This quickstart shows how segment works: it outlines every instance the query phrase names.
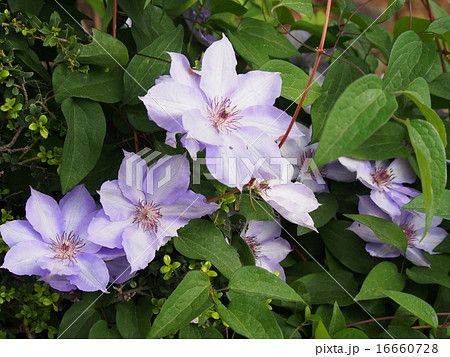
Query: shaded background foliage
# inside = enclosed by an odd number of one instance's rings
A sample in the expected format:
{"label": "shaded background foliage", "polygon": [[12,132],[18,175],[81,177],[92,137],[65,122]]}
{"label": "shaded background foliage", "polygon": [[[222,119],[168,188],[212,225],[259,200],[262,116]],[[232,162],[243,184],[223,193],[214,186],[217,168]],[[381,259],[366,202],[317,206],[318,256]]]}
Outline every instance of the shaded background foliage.
{"label": "shaded background foliage", "polygon": [[[254,268],[254,257],[238,235],[246,220],[270,220],[264,210],[254,211],[246,194],[229,196],[217,202],[223,207],[213,219],[195,220],[179,231],[179,237],[162,247],[154,261],[127,283],[114,286],[110,294],[55,291],[33,277],[19,277],[0,270],[0,337],[34,337],[119,338],[171,337],[186,338],[252,337],[257,338],[335,338],[394,337],[408,338],[447,337],[450,294],[450,252],[449,237],[435,250],[444,254],[428,255],[432,268],[415,267],[400,257],[388,261],[367,255],[364,242],[347,229],[351,222],[344,214],[357,214],[358,196],[369,192],[362,184],[329,182],[331,192],[317,195],[322,205],[312,216],[320,233],[284,222],[284,228],[300,242],[301,247],[291,240],[293,250],[283,262],[289,287],[274,276]],[[0,181],[1,223],[22,218],[30,186],[58,198],[81,182],[95,195],[102,182],[116,177],[123,150],[138,151],[146,146],[169,155],[183,152],[180,145],[176,150],[164,144],[165,132],[147,119],[147,113],[138,98],[171,68],[167,51],[183,52],[194,65],[207,47],[194,33],[192,20],[186,19],[186,9],[200,10],[197,0],[118,1],[118,12],[114,12],[114,1],[87,1],[81,4],[68,0],[4,0],[0,2],[0,76],[1,86],[0,129]],[[359,91],[343,93],[353,82],[370,73],[385,74],[385,85],[377,78],[372,80],[380,96],[388,97],[398,118],[426,119],[436,127],[441,141],[449,134],[448,109],[450,104],[448,51],[450,25],[444,2],[413,2],[413,17],[409,16],[408,1],[401,0],[381,19],[388,21],[370,28],[330,70],[322,87],[312,85],[304,105],[312,105],[311,114],[302,111],[298,120],[313,127],[313,141],[325,142],[335,156],[348,155],[368,161],[406,157],[428,185],[442,192],[438,195],[410,205],[410,209],[433,212],[445,219],[442,227],[449,231],[448,196],[443,165],[435,172],[426,172],[411,153],[411,144],[416,151],[424,149],[425,160],[433,157],[421,135],[420,128],[382,119],[391,114],[371,112],[371,118],[380,118],[380,129],[358,137],[360,144],[349,148],[339,144],[325,128],[326,121],[338,123],[343,113],[332,107],[337,101],[344,107]],[[309,68],[305,63],[301,70],[286,59],[309,53],[318,46],[324,21],[323,2],[315,2],[314,13],[310,0],[287,1],[271,15],[270,9],[279,2],[215,0],[204,3],[212,15],[194,26],[218,37],[225,32],[238,54],[238,73],[253,69],[282,72],[283,84],[282,98],[277,99],[277,106],[293,114],[291,103],[307,85]],[[344,51],[387,6],[374,0],[355,12],[361,2],[335,1],[324,47]],[[227,188],[203,179],[201,184],[191,188],[209,198],[226,193]],[[298,51],[284,36],[285,29],[309,31],[312,35]],[[411,62],[394,61],[414,46],[422,68],[411,67]],[[368,316],[342,288],[346,289],[373,317],[382,318],[379,323],[367,322]],[[333,158],[319,151],[321,164]],[[9,249],[0,239],[0,254]],[[228,218],[228,212],[239,208],[238,214]],[[224,243],[224,234],[231,240],[232,248]],[[198,326],[187,322],[199,316]],[[181,308],[180,317],[170,313]],[[395,98],[390,92],[405,92]],[[196,242],[204,250],[192,249]],[[248,284],[258,275],[257,284]],[[317,262],[321,263],[329,273],[324,272]],[[134,25],[125,24],[129,17]]]}

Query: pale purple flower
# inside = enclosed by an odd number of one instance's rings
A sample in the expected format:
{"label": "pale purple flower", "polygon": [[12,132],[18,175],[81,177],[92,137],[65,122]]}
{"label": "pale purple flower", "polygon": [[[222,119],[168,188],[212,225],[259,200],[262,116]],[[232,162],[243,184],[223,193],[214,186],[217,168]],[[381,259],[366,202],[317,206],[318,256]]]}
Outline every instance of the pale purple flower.
{"label": "pale purple flower", "polygon": [[280,237],[282,228],[279,222],[273,221],[249,221],[246,225],[241,233],[241,237],[249,246],[254,255],[256,265],[276,274],[278,273],[280,278],[285,282],[285,275],[284,270],[279,263],[290,253],[291,249],[290,244],[284,239]]}
{"label": "pale purple flower", "polygon": [[[281,156],[276,140],[283,135],[291,119],[285,112],[273,106],[274,102],[281,92],[281,78],[279,73],[259,71],[252,71],[245,74],[237,74],[235,53],[229,40],[224,36],[221,40],[214,43],[206,50],[202,63],[201,75],[191,69],[188,60],[182,54],[170,53],[172,59],[170,73],[170,77],[164,77],[141,98],[147,109],[149,118],[168,131],[168,142],[174,144],[174,133],[186,133],[182,142],[194,159],[197,151],[206,147],[206,165],[213,176],[219,181],[229,186],[241,188],[253,177],[268,179],[280,178],[279,167],[289,165]],[[295,127],[290,137],[301,136]]]}
{"label": "pale purple flower", "polygon": [[328,186],[324,179],[326,178],[341,182],[351,182],[356,180],[356,174],[348,170],[337,160],[330,162],[319,168],[314,165],[314,157],[319,143],[309,144],[311,139],[312,131],[312,127],[308,128],[302,124],[296,123],[298,130],[305,135],[294,139],[288,139],[281,149],[283,157],[287,159],[293,164],[295,180],[304,184],[310,188],[313,192],[329,192]]}
{"label": "pale purple flower", "polygon": [[366,226],[360,223],[355,221],[348,229],[352,231],[362,239],[367,242],[366,246],[366,250],[370,255],[382,258],[393,258],[402,255],[414,264],[420,266],[431,266],[424,255],[423,250],[430,254],[438,254],[433,251],[447,236],[447,232],[443,229],[437,226],[442,222],[442,218],[434,217],[426,236],[422,239],[425,227],[425,214],[413,211],[402,210],[400,215],[391,217],[380,209],[368,196],[361,196],[359,203],[359,214],[370,215],[392,221],[402,228],[406,236],[408,243],[406,253],[393,246],[383,242],[377,238],[372,230]]}
{"label": "pale purple flower", "polygon": [[417,177],[406,159],[400,158],[394,159],[390,164],[388,160],[376,161],[368,161],[358,160],[347,157],[342,157],[337,160],[351,171],[356,172],[358,180],[362,182],[367,187],[371,189],[370,196],[374,203],[380,207],[385,212],[392,216],[396,216],[401,215],[400,207],[410,202],[412,198],[418,196],[420,192],[412,188],[403,186],[403,183],[414,183]]}
{"label": "pale purple flower", "polygon": [[153,259],[157,250],[172,237],[177,236],[177,230],[187,224],[190,219],[202,217],[215,211],[219,206],[214,203],[208,203],[203,196],[188,190],[190,175],[189,163],[184,155],[179,155],[162,158],[149,169],[144,161],[136,154],[125,152],[125,157],[119,170],[118,180],[108,181],[103,184],[98,192],[103,208],[92,221],[88,229],[94,242],[110,249],[123,249],[131,268],[130,274],[146,267]]}
{"label": "pale purple flower", "polygon": [[103,247],[97,254],[97,255],[104,260],[109,272],[109,283],[115,283],[120,284],[125,282],[131,279],[135,274],[135,272],[132,272],[130,265],[127,259],[125,251],[122,249],[111,249]]}
{"label": "pale purple flower", "polygon": [[31,195],[26,204],[26,221],[17,220],[1,225],[0,230],[4,241],[11,248],[6,254],[2,268],[5,268],[17,275],[36,275],[41,276],[41,280],[60,291],[68,291],[78,289],[85,291],[95,291],[100,290],[106,293],[106,288],[109,278],[109,274],[105,263],[97,254],[101,247],[91,242],[88,236],[87,228],[92,218],[96,213],[96,206],[94,201],[83,185],[79,185],[69,192],[60,200],[59,204],[51,197],[31,189]]}
{"label": "pale purple flower", "polygon": [[309,212],[313,211],[320,206],[313,192],[306,185],[297,182],[293,183],[291,182],[285,183],[278,180],[272,180],[268,181],[260,180],[256,180],[252,187],[260,196],[286,219],[291,222],[311,229],[317,232]]}

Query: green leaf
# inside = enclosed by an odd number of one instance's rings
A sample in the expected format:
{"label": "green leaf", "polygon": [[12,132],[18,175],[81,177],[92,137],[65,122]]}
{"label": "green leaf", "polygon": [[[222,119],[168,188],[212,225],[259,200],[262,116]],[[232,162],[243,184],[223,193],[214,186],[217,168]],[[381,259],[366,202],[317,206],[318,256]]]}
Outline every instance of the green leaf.
{"label": "green leaf", "polygon": [[352,296],[356,294],[358,288],[353,274],[347,271],[341,270],[334,270],[336,271],[308,274],[295,281],[292,285],[300,283],[304,284],[308,295],[303,296],[308,303],[313,304],[333,304],[337,301],[340,306],[346,306],[354,303]]}
{"label": "green leaf", "polygon": [[354,271],[363,274],[368,274],[373,267],[380,262],[380,259],[370,256],[365,249],[366,242],[360,239],[357,235],[347,229],[351,223],[347,221],[332,221],[319,230],[321,237],[329,251],[344,265]]}
{"label": "green leaf", "polygon": [[333,339],[368,339],[369,337],[362,331],[358,329],[354,328],[346,328],[342,330],[333,335]]}
{"label": "green leaf", "polygon": [[331,339],[331,337],[322,321],[318,321],[316,329],[314,334],[314,338],[317,339]]}
{"label": "green leaf", "polygon": [[246,217],[247,220],[267,221],[276,219],[274,212],[271,206],[266,202],[261,200],[253,195],[252,197],[253,207],[250,200],[250,196],[246,194],[241,194],[239,198],[239,208],[238,213]]}
{"label": "green leaf", "polygon": [[[294,102],[299,103],[302,95],[308,84],[309,77],[306,73],[296,66],[286,61],[280,60],[271,60],[261,65],[260,70],[264,71],[277,72],[281,72],[282,86],[281,96]],[[321,88],[317,83],[313,82],[309,89],[308,93],[302,106],[307,106],[311,104],[320,96]]]}
{"label": "green leaf", "polygon": [[383,298],[385,296],[383,291],[387,289],[398,291],[402,291],[405,285],[405,280],[402,275],[399,274],[396,265],[390,262],[385,261],[380,263],[372,269],[365,279],[358,294],[355,298],[357,300],[367,300]]}
{"label": "green leaf", "polygon": [[211,327],[204,328],[199,326],[195,324],[190,323],[180,329],[179,334],[179,339],[223,339],[223,335],[216,329]]}
{"label": "green leaf", "polygon": [[116,326],[111,327],[113,328],[108,328],[108,323],[104,320],[99,320],[90,328],[88,338],[91,339],[120,339],[122,338]]}
{"label": "green leaf", "polygon": [[446,17],[437,18],[436,20],[432,22],[426,30],[426,32],[431,32],[436,34],[443,35],[439,37],[442,37],[446,42],[450,42],[450,17],[446,16]]}
{"label": "green leaf", "polygon": [[125,109],[128,119],[131,125],[136,129],[145,133],[151,133],[163,130],[153,121],[149,120],[146,108],[142,102],[140,104],[134,105],[127,105]]}
{"label": "green leaf", "polygon": [[151,318],[153,314],[153,305],[151,301],[153,299],[149,296],[145,296],[140,298],[137,302],[136,306],[137,324],[141,338],[145,338],[150,331],[151,327]]}
{"label": "green leaf", "polygon": [[339,98],[333,107],[326,122],[315,157],[315,163],[319,167],[341,156],[345,155],[356,148],[366,140],[384,124],[387,122],[398,106],[393,96],[385,93],[381,88],[381,80],[378,76],[371,74],[361,78],[349,85]]}
{"label": "green leaf", "polygon": [[413,315],[431,326],[436,330],[438,323],[438,319],[436,313],[432,307],[428,303],[417,297],[413,295],[406,293],[397,291],[385,290],[384,294],[390,298],[398,304],[404,308]]}
{"label": "green leaf", "polygon": [[383,22],[387,20],[393,16],[404,4],[406,0],[389,0],[389,2],[383,15],[381,18],[378,22],[379,23]]}
{"label": "green leaf", "polygon": [[431,268],[425,267],[413,267],[409,269],[406,269],[406,273],[409,278],[413,281],[420,284],[438,284],[444,286],[450,290],[450,278],[447,271],[437,268],[432,264]]}
{"label": "green leaf", "polygon": [[72,97],[85,98],[100,102],[109,103],[115,103],[121,100],[123,89],[123,85],[122,81],[123,71],[119,68],[114,68],[110,70],[106,70],[100,67],[91,66],[89,73],[73,72],[63,64],[57,66],[53,74],[52,80],[55,93],[55,100],[59,103],[68,98]]}
{"label": "green leaf", "polygon": [[189,271],[164,304],[160,312],[157,316],[150,331],[148,338],[159,338],[174,333],[204,312],[213,305],[212,301],[209,296],[210,283],[207,275],[200,271]]}
{"label": "green leaf", "polygon": [[228,30],[227,35],[233,46],[236,52],[246,60],[253,64],[254,64],[255,69],[259,69],[263,64],[269,61],[269,57],[265,48],[261,45],[260,40],[253,37],[244,32],[237,31],[233,33]]}
{"label": "green leaf", "polygon": [[447,144],[447,140],[445,128],[443,123],[441,119],[431,107],[431,100],[428,85],[425,79],[419,77],[413,81],[405,91],[401,91],[400,93],[404,94],[413,101],[425,117],[427,121],[431,123],[435,128],[438,132],[445,147]]}
{"label": "green leaf", "polygon": [[433,81],[429,83],[429,89],[431,94],[438,97],[443,98],[450,100],[450,72],[445,72],[447,73],[443,73],[434,79],[433,80]]}
{"label": "green leaf", "polygon": [[391,221],[381,218],[374,216],[369,215],[351,214],[345,214],[344,216],[357,221],[362,224],[367,226],[373,231],[377,238],[384,242],[394,246],[404,252],[406,251],[408,243],[406,236],[403,230],[396,224]]}
{"label": "green leaf", "polygon": [[315,142],[319,141],[327,119],[334,105],[342,93],[349,85],[362,76],[362,74],[354,67],[339,61],[334,61],[327,72],[322,88],[322,93],[313,104],[311,108],[311,114],[313,133],[311,142]]}
{"label": "green leaf", "polygon": [[288,39],[269,24],[265,22],[248,17],[246,17],[239,23],[238,32],[245,32],[246,34],[259,40],[261,46],[266,49],[269,56],[277,58],[288,58],[299,54],[294,46],[290,43]]}
{"label": "green leaf", "polygon": [[355,5],[354,5],[352,0],[337,0],[341,13],[353,12],[355,9]]}
{"label": "green leaf", "polygon": [[170,56],[165,52],[181,52],[183,37],[183,28],[180,26],[175,29],[164,34],[159,37],[150,45],[141,50],[140,53],[157,58],[160,58],[165,61],[138,55],[135,55],[131,60],[127,68],[127,73],[125,73],[123,81],[124,85],[123,101],[128,104],[136,104],[140,102],[138,96],[146,94],[147,90],[154,85],[155,80],[162,75],[168,73],[170,66],[166,61],[170,60]]}
{"label": "green leaf", "polygon": [[310,18],[313,16],[313,9],[312,5],[311,0],[282,0],[280,4],[281,5],[289,8],[295,11],[303,14]]}
{"label": "green leaf", "polygon": [[376,26],[372,26],[365,34],[366,39],[376,48],[379,50],[386,60],[390,59],[389,58],[393,43],[392,44],[392,39],[390,33],[381,27]]}
{"label": "green leaf", "polygon": [[105,32],[100,31],[94,28],[93,31],[93,42],[87,45],[82,45],[81,51],[77,59],[82,63],[91,64],[106,67],[110,67],[125,66],[128,62],[128,51],[126,47],[122,42]]}
{"label": "green leaf", "polygon": [[39,15],[39,13],[41,9],[44,4],[44,0],[8,0],[8,4],[11,11],[12,12],[22,11],[27,12],[34,15]]}
{"label": "green leaf", "polygon": [[345,329],[346,325],[345,318],[341,311],[336,301],[333,306],[333,310],[331,319],[329,327],[329,332],[331,336],[333,336],[338,332],[344,329]]}
{"label": "green leaf", "polygon": [[132,1],[126,0],[119,0],[118,2],[123,11],[132,19],[133,23],[131,31],[138,50],[139,51],[148,46],[160,36],[174,30],[175,26],[169,16],[159,7],[150,4],[144,8],[144,0],[136,0]]}
{"label": "green leaf", "polygon": [[[437,202],[435,202],[435,210],[434,215],[449,220],[450,220],[450,190],[444,190],[438,198],[437,196]],[[425,198],[424,194],[420,194],[407,204],[401,207],[402,209],[418,211],[419,212],[426,213]]]}
{"label": "green leaf", "polygon": [[238,296],[232,300],[227,309],[224,305],[218,305],[217,310],[223,320],[237,333],[248,338],[259,339],[282,339],[283,337],[281,330],[277,323],[273,314],[263,303],[253,298],[246,296]]}
{"label": "green leaf", "polygon": [[[313,218],[315,228],[319,228],[323,226],[327,223],[333,218],[336,213],[338,209],[338,202],[335,196],[331,194],[327,193],[323,193],[316,196],[317,199],[321,205],[314,211],[310,213],[312,220]],[[297,235],[299,236],[311,231],[309,228],[301,226],[297,226]]]}
{"label": "green leaf", "polygon": [[421,120],[407,120],[407,125],[408,131],[415,153],[419,169],[422,186],[422,191],[424,196],[426,219],[426,224],[424,234],[425,236],[431,224],[437,205],[437,201],[445,189],[446,183],[446,166],[445,149],[438,133],[434,127],[428,122]]}
{"label": "green leaf", "polygon": [[94,309],[94,304],[89,301],[83,301],[83,300],[73,304],[65,313],[58,328],[58,338],[88,338],[90,329],[100,318],[100,314]]}
{"label": "green leaf", "polygon": [[221,231],[210,222],[200,219],[192,219],[189,224],[178,231],[178,237],[174,237],[174,244],[177,251],[189,258],[193,259],[208,260],[225,276],[230,279],[234,272],[242,266],[235,250],[230,245],[226,243],[225,239]]}
{"label": "green leaf", "polygon": [[238,16],[241,16],[247,12],[247,9],[243,6],[237,2],[232,0],[214,0],[213,3],[211,13],[213,14],[225,12],[228,12]]}
{"label": "green leaf", "polygon": [[398,37],[393,46],[387,69],[383,78],[383,88],[387,93],[403,90],[415,79],[419,77],[424,77],[429,71],[433,64],[435,52],[434,48],[430,43],[422,41],[417,34],[412,31],[407,31]]}
{"label": "green leaf", "polygon": [[246,266],[237,270],[231,278],[229,284],[230,291],[236,292],[244,294],[248,294],[266,299],[276,299],[286,301],[301,302],[307,305],[302,298],[288,285],[272,273],[262,268],[255,266]]}
{"label": "green leaf", "polygon": [[406,135],[406,128],[402,125],[396,122],[388,122],[380,128],[358,147],[346,155],[361,160],[382,160],[400,157],[405,158],[411,156],[411,149],[403,145],[403,141]]}
{"label": "green leaf", "polygon": [[118,330],[123,338],[131,339],[135,339],[143,337],[140,333],[138,323],[136,308],[134,301],[132,300],[126,302],[122,302],[115,304],[116,310],[116,322]]}
{"label": "green leaf", "polygon": [[61,108],[67,123],[68,129],[66,138],[63,149],[63,156],[60,171],[60,176],[62,191],[66,193],[79,183],[95,166],[100,156],[106,131],[106,120],[101,107],[99,104],[85,99],[73,99],[69,98],[64,101]]}

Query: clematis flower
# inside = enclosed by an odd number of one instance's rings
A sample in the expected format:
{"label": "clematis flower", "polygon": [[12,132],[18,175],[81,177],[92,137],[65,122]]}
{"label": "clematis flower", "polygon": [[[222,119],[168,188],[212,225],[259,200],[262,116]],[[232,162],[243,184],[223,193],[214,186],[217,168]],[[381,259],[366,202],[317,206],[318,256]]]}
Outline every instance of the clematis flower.
{"label": "clematis flower", "polygon": [[[168,142],[174,143],[174,133],[186,133],[182,142],[194,159],[198,150],[206,149],[206,164],[212,175],[219,181],[228,186],[242,188],[252,176],[267,179],[280,179],[279,166],[291,165],[282,158],[276,140],[283,135],[291,120],[290,116],[272,105],[281,92],[281,78],[279,73],[259,71],[252,71],[245,74],[237,74],[235,53],[229,40],[224,35],[221,40],[214,42],[205,52],[202,64],[201,76],[190,68],[188,60],[182,54],[170,53],[172,59],[170,73],[170,77],[165,77],[149,90],[147,94],[140,98],[147,108],[149,119],[168,131]],[[291,138],[303,135],[295,128],[292,132]]]}
{"label": "clematis flower", "polygon": [[204,196],[188,190],[190,173],[189,163],[184,155],[179,155],[163,158],[150,168],[147,167],[146,162],[136,154],[125,152],[125,157],[119,169],[118,180],[108,181],[103,184],[98,192],[103,208],[92,221],[88,230],[94,242],[107,248],[114,249],[123,249],[131,268],[130,274],[146,267],[153,259],[157,250],[172,237],[177,235],[177,230],[187,224],[190,219],[198,218],[216,211],[219,205],[212,203],[207,203]]}
{"label": "clematis flower", "polygon": [[392,216],[398,216],[402,214],[400,207],[408,203],[414,197],[418,196],[420,192],[412,188],[403,186],[403,183],[412,183],[416,181],[416,176],[406,159],[400,158],[394,159],[390,164],[388,160],[376,161],[369,161],[357,160],[346,157],[342,157],[337,160],[342,164],[350,171],[356,172],[358,180],[362,182],[367,187],[371,189],[370,196],[374,203],[380,207],[384,212]]}
{"label": "clematis flower", "polygon": [[68,291],[78,289],[85,291],[95,291],[100,290],[106,293],[106,288],[109,278],[109,274],[105,263],[97,254],[101,247],[91,242],[88,236],[87,227],[96,213],[96,204],[83,185],[79,185],[69,192],[60,200],[59,204],[51,197],[31,189],[31,195],[26,204],[26,215],[27,221],[16,220],[0,226],[0,231],[5,242],[11,249],[7,253],[2,267],[17,275],[40,275],[42,280],[54,288],[61,291]]}
{"label": "clematis flower", "polygon": [[407,238],[408,244],[406,253],[393,246],[383,242],[377,238],[371,229],[364,225],[356,221],[347,229],[352,231],[362,239],[367,242],[366,246],[366,250],[370,255],[382,258],[393,258],[402,255],[414,264],[420,266],[431,266],[424,255],[423,250],[430,254],[439,254],[433,251],[447,236],[447,232],[443,229],[437,226],[442,222],[442,218],[434,217],[426,236],[422,239],[425,227],[425,214],[414,211],[402,210],[400,215],[392,217],[385,213],[373,202],[369,196],[361,196],[359,203],[359,214],[370,215],[392,221],[402,228]]}
{"label": "clematis flower", "polygon": [[294,176],[297,182],[301,182],[307,186],[314,192],[329,192],[327,184],[323,178],[327,178],[340,182],[351,182],[356,180],[356,174],[348,170],[337,160],[332,161],[319,168],[315,168],[309,169],[310,165],[314,158],[319,143],[315,143],[308,145],[311,139],[312,129],[305,126],[299,123],[296,123],[298,130],[305,135],[294,139],[288,139],[281,149],[283,157],[287,158],[293,164],[294,170]]}
{"label": "clematis flower", "polygon": [[248,244],[254,255],[256,265],[265,269],[273,273],[279,273],[279,277],[285,282],[285,275],[284,270],[279,263],[288,255],[291,250],[290,244],[284,239],[280,237],[281,233],[281,225],[275,221],[249,221],[246,225],[241,233],[242,239]]}
{"label": "clematis flower", "polygon": [[260,180],[256,180],[252,187],[260,196],[286,219],[291,222],[311,229],[317,232],[309,212],[313,211],[320,206],[313,192],[306,185],[297,182],[293,183],[292,182],[284,183],[278,180],[272,180],[268,181]]}
{"label": "clematis flower", "polygon": [[120,284],[125,282],[131,279],[135,274],[134,272],[131,272],[131,268],[125,253],[123,249],[111,249],[104,247],[96,254],[105,261],[109,274],[109,283],[115,283]]}

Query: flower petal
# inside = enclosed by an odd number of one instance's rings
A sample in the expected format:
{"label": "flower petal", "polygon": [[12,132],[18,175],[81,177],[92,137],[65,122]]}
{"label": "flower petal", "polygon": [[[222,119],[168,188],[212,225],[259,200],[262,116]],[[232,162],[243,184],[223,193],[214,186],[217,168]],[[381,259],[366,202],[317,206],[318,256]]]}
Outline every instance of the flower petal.
{"label": "flower petal", "polygon": [[391,245],[384,243],[368,243],[365,247],[366,251],[372,256],[378,257],[381,258],[394,258],[400,256],[401,254],[400,250]]}
{"label": "flower petal", "polygon": [[110,276],[109,280],[111,283],[120,284],[125,282],[131,279],[135,274],[131,272],[131,267],[125,255],[124,255],[109,261],[105,262],[109,272]]}
{"label": "flower petal", "polygon": [[219,205],[212,203],[207,202],[204,196],[200,194],[195,193],[189,190],[184,194],[179,197],[176,201],[168,205],[161,207],[160,213],[164,216],[171,216],[187,218],[187,219],[200,218],[205,215],[211,214],[216,211],[219,207]]}
{"label": "flower petal", "polygon": [[195,139],[188,133],[179,140],[189,153],[192,159],[195,160],[197,159],[197,153],[205,149],[205,144],[201,143]]}
{"label": "flower petal", "polygon": [[200,83],[200,87],[209,99],[220,98],[230,98],[231,93],[238,87],[238,77],[235,68],[237,63],[232,45],[224,34],[222,39],[213,43],[205,52],[202,64],[202,69]]}
{"label": "flower petal", "polygon": [[370,193],[370,197],[377,206],[379,207],[385,212],[391,216],[397,216],[401,215],[401,211],[399,205],[389,197],[389,195],[384,191],[372,190]]}
{"label": "flower petal", "polygon": [[77,288],[77,287],[69,282],[66,276],[48,274],[43,276],[39,279],[39,281],[43,281],[48,284],[53,288],[59,291],[63,291],[65,292],[78,289]]}
{"label": "flower petal", "polygon": [[170,237],[174,237],[177,236],[177,230],[182,227],[186,225],[190,220],[183,217],[167,216],[163,216],[159,221],[157,237],[159,244],[158,248],[164,244],[168,241]]}
{"label": "flower petal", "polygon": [[36,231],[41,234],[43,240],[47,242],[51,242],[51,240],[56,238],[57,235],[61,235],[64,229],[64,223],[63,216],[59,207],[55,200],[49,196],[41,193],[31,188],[31,197],[27,200],[26,207],[26,217]]}
{"label": "flower petal", "polygon": [[184,133],[185,131],[181,123],[182,115],[189,110],[205,108],[206,100],[203,93],[198,89],[181,84],[172,79],[167,79],[150,88],[146,95],[140,98],[146,107],[149,119],[153,121],[159,126],[170,132],[177,133]]}
{"label": "flower petal", "polygon": [[267,240],[260,245],[259,250],[259,254],[266,257],[267,259],[278,263],[282,261],[292,250],[289,242],[282,238],[272,238],[269,240]]}
{"label": "flower petal", "polygon": [[262,243],[268,240],[275,238],[280,237],[282,231],[281,224],[277,221],[259,221],[249,220],[246,226],[242,232],[240,236],[247,237],[252,237],[256,238],[259,243]]}
{"label": "flower petal", "polygon": [[390,216],[386,213],[381,210],[372,200],[370,196],[366,195],[362,196],[359,196],[359,200],[358,207],[359,214],[375,216],[376,217],[382,218],[387,220],[391,220]]}
{"label": "flower petal", "polygon": [[145,189],[147,201],[151,201],[157,205],[164,205],[172,203],[179,197],[187,191],[190,181],[190,170],[189,163],[185,155],[176,155],[174,156],[168,156],[161,159],[151,167],[148,173],[146,183],[146,189]]}
{"label": "flower petal", "polygon": [[213,125],[211,121],[203,116],[200,110],[192,110],[185,113],[182,120],[184,127],[191,137],[205,144],[214,145],[222,145],[223,141],[223,135],[221,135]]}
{"label": "flower petal", "polygon": [[431,254],[435,254],[434,249],[447,237],[448,233],[444,229],[437,227],[431,227],[428,231],[426,236],[420,241],[423,235],[424,229],[419,229],[421,230],[416,231],[417,237],[418,238],[417,243],[413,243],[415,247],[426,251]]}
{"label": "flower petal", "polygon": [[100,201],[105,213],[109,216],[111,220],[116,221],[122,221],[127,219],[131,217],[135,210],[135,206],[126,198],[123,195],[118,184],[117,179],[112,181],[107,181],[102,184],[101,188],[98,192],[100,196]]}
{"label": "flower petal", "polygon": [[351,231],[357,235],[362,239],[367,242],[379,244],[383,243],[382,242],[382,241],[378,239],[372,230],[368,227],[356,221],[355,221],[346,229],[350,231]]}
{"label": "flower petal", "polygon": [[125,229],[132,225],[132,218],[130,217],[129,219],[121,221],[111,221],[102,209],[97,215],[91,222],[88,229],[88,240],[105,247],[110,248],[122,248],[122,235]]}
{"label": "flower petal", "polygon": [[35,231],[29,222],[24,220],[14,220],[0,225],[0,233],[4,242],[10,247],[12,247],[16,244],[23,241],[43,241],[39,233]]}
{"label": "flower petal", "polygon": [[236,89],[230,97],[232,103],[242,110],[253,106],[266,105],[270,106],[274,104],[276,99],[280,96],[282,82],[280,73],[276,72],[269,72],[254,70],[255,71],[250,71],[245,74],[238,75],[238,85]]}
{"label": "flower petal", "polygon": [[70,262],[66,260],[62,260],[54,257],[55,256],[42,256],[37,260],[38,265],[43,269],[49,272],[53,275],[69,275],[78,274],[80,271],[77,265]]}
{"label": "flower petal", "polygon": [[109,274],[105,262],[100,258],[93,254],[81,254],[77,256],[76,266],[77,265],[81,271],[76,275],[68,276],[68,281],[82,291],[101,291],[107,293],[106,287],[109,281]]}
{"label": "flower petal", "polygon": [[85,218],[96,210],[96,205],[94,200],[87,190],[84,185],[78,185],[68,193],[61,199],[59,204],[64,220],[64,228],[66,232],[72,232],[76,235],[80,235],[83,228],[79,225]]}
{"label": "flower petal", "polygon": [[120,166],[118,174],[118,185],[124,197],[125,196],[134,206],[145,199],[144,188],[144,182],[147,176],[148,168],[146,161],[142,159],[140,155],[130,152],[124,151],[124,158]]}
{"label": "flower petal", "polygon": [[123,246],[129,263],[131,267],[131,271],[134,272],[146,268],[149,263],[154,259],[156,251],[159,249],[158,240],[154,233],[150,232],[146,232],[134,226],[125,229],[123,236]]}
{"label": "flower petal", "polygon": [[355,173],[350,171],[341,164],[338,160],[335,160],[325,165],[325,172],[324,177],[325,177],[332,180],[340,182],[352,182],[356,181],[356,175]]}
{"label": "flower petal", "polygon": [[255,260],[256,265],[267,270],[272,273],[279,272],[279,278],[284,281],[286,280],[284,269],[282,268],[280,264],[272,260],[267,259],[263,258],[262,258]]}
{"label": "flower petal", "polygon": [[51,254],[51,251],[45,243],[35,240],[33,241],[23,241],[16,244],[6,253],[2,267],[17,275],[44,275],[50,273],[46,270],[41,268],[37,263],[40,258],[45,255]]}
{"label": "flower petal", "polygon": [[427,259],[425,257],[423,251],[414,247],[408,247],[405,254],[405,257],[414,264],[418,266],[430,267],[431,265]]}
{"label": "flower petal", "polygon": [[393,162],[389,165],[388,170],[392,170],[393,175],[395,176],[393,182],[398,183],[414,183],[416,180],[416,175],[412,169],[407,159],[401,158],[397,158],[392,161]]}
{"label": "flower petal", "polygon": [[200,76],[193,70],[192,70],[189,62],[187,58],[183,55],[179,53],[172,52],[168,52],[171,58],[170,76],[177,82],[190,87],[198,87],[200,80]]}

